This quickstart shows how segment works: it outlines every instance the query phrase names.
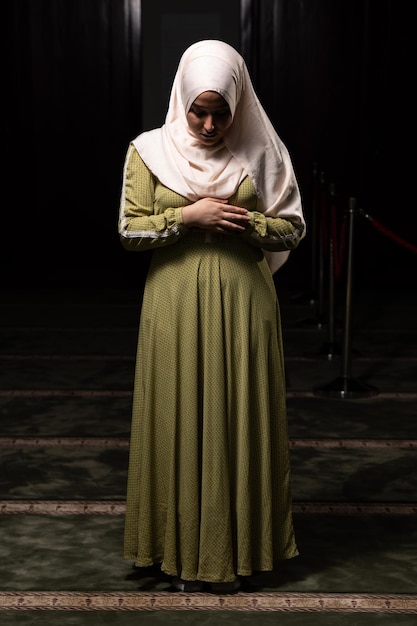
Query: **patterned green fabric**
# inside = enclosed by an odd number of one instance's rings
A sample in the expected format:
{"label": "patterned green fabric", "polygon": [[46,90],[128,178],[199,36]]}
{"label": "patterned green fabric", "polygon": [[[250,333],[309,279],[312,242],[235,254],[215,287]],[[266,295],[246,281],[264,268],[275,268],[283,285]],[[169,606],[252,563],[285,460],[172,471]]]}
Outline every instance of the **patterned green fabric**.
{"label": "patterned green fabric", "polygon": [[[141,313],[134,392],[126,514],[124,556],[140,567],[161,562],[163,571],[187,580],[232,581],[236,576],[274,569],[280,560],[293,557],[298,553],[292,525],[289,456],[285,396],[284,369],[279,309],[274,283],[260,247],[249,243],[251,237],[194,234],[182,224],[181,208],[189,201],[159,184],[145,166],[133,149],[127,157],[119,228],[126,249],[154,249],[146,283]],[[246,178],[230,202],[252,211],[252,230],[269,226],[256,212],[256,194],[251,181]],[[284,220],[274,220],[274,238],[279,230],[294,244],[294,227]]]}

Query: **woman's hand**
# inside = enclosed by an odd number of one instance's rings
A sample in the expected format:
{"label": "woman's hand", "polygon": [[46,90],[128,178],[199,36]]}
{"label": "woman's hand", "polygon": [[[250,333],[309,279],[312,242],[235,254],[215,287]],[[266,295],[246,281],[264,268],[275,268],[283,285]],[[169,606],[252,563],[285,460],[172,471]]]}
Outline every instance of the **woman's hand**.
{"label": "woman's hand", "polygon": [[183,208],[182,214],[184,224],[189,228],[194,228],[206,231],[224,233],[228,234],[241,232],[245,230],[250,220],[249,212],[246,209],[227,204],[224,200],[213,198],[202,198],[196,202]]}

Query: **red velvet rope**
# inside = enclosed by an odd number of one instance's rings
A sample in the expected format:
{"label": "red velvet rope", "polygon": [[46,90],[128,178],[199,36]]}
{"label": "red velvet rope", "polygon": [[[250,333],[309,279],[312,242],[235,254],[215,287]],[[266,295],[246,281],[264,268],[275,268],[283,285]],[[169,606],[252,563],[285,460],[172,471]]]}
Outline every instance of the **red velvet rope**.
{"label": "red velvet rope", "polygon": [[[336,204],[331,201],[328,209],[328,196],[325,190],[322,178],[324,173],[321,173],[320,182],[315,175],[313,190],[313,210],[319,220],[319,228],[321,229],[322,247],[321,253],[326,257],[328,253],[327,243],[330,233],[333,241],[333,245],[334,277],[337,283],[341,279],[343,267],[346,236],[346,222],[345,218],[339,225]],[[378,231],[410,251],[417,254],[417,246],[413,244],[391,231],[381,223],[361,209],[358,212],[367,219]]]}
{"label": "red velvet rope", "polygon": [[378,231],[387,236],[400,245],[409,250],[417,254],[417,247],[391,231],[390,230],[368,214],[362,212],[363,214]]}
{"label": "red velvet rope", "polygon": [[319,182],[316,177],[313,192],[313,210],[318,218],[321,237],[321,252],[326,258],[329,252],[328,245],[330,233],[333,240],[333,245],[334,277],[336,281],[339,281],[342,275],[344,256],[346,233],[346,221],[344,220],[340,226],[340,231],[339,233],[337,210],[336,204],[332,201],[328,207],[328,195],[322,179]]}

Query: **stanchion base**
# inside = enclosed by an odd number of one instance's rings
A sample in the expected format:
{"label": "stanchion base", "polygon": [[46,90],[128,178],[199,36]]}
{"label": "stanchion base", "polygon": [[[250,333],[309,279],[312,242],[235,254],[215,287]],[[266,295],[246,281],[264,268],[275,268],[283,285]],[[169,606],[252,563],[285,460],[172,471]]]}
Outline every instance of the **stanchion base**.
{"label": "stanchion base", "polygon": [[334,343],[328,342],[323,345],[319,352],[320,355],[325,356],[328,360],[332,360],[335,356],[340,356],[341,352],[341,350],[340,346]]}
{"label": "stanchion base", "polygon": [[350,398],[369,397],[378,395],[378,390],[374,387],[358,381],[352,378],[337,377],[334,381],[322,387],[315,387],[313,391],[315,395],[324,397],[345,398]]}
{"label": "stanchion base", "polygon": [[313,305],[317,302],[317,298],[316,293],[313,292],[309,293],[304,293],[296,295],[291,298],[292,302],[298,303],[301,304],[308,304]]}
{"label": "stanchion base", "polygon": [[296,325],[299,327],[304,327],[302,328],[314,326],[318,329],[322,329],[325,325],[325,320],[319,317],[297,321]]}

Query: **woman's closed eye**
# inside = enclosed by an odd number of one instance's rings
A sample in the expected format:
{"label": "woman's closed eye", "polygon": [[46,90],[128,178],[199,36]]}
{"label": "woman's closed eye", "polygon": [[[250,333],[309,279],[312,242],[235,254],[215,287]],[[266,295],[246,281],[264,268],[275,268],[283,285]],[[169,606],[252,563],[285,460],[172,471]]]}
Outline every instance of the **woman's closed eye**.
{"label": "woman's closed eye", "polygon": [[209,112],[205,110],[192,106],[189,111],[197,117],[200,118],[208,117],[206,116],[211,115],[215,118],[225,118],[229,117],[230,113],[230,112],[229,108],[225,108],[214,112]]}

